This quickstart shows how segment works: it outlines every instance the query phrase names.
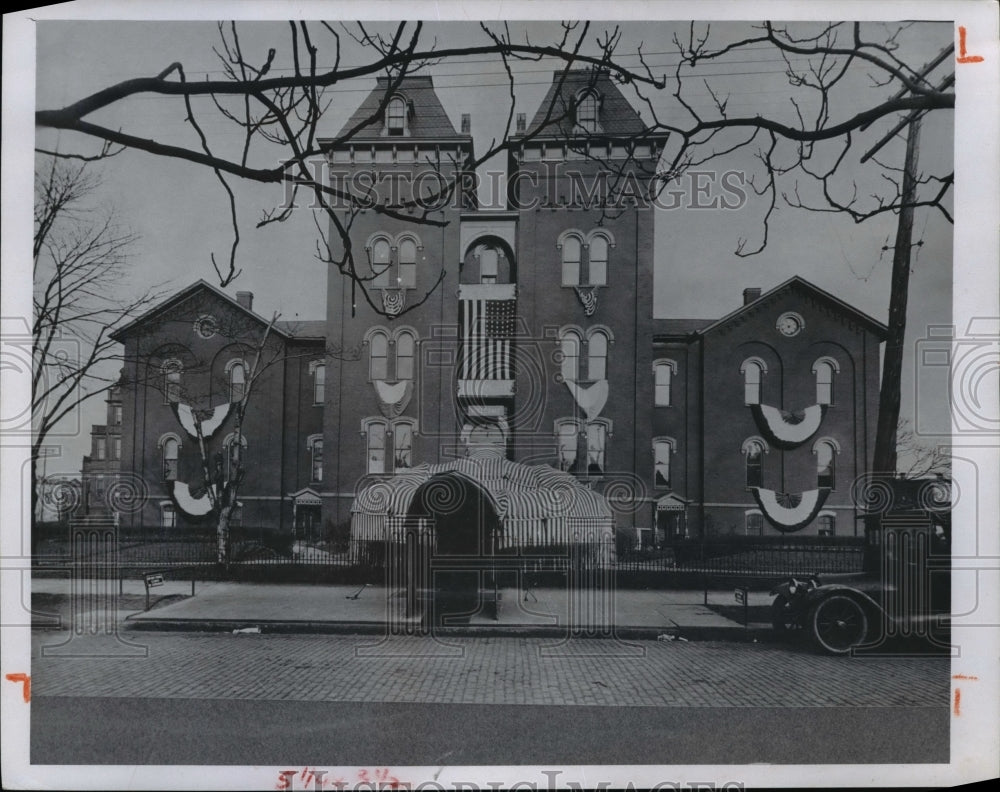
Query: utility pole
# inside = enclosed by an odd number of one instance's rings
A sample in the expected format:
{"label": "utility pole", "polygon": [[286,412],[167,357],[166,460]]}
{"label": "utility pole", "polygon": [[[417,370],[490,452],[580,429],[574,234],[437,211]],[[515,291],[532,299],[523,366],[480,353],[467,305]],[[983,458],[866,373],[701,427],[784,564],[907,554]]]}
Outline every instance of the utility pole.
{"label": "utility pole", "polygon": [[[872,472],[877,476],[894,478],[897,460],[897,438],[902,386],[902,366],[905,343],[914,207],[917,195],[919,137],[923,111],[914,111],[902,120],[860,159],[863,164],[905,127],[908,127],[901,193],[899,218],[893,253],[888,321],[888,335],[884,354]],[[868,572],[877,571],[882,561],[881,536],[881,514],[868,513],[865,520],[866,537],[864,567]],[[921,69],[917,79],[924,81],[931,71],[946,60],[955,51],[953,43],[943,49],[936,58]],[[943,90],[955,82],[953,72],[941,81],[937,90]],[[908,93],[905,87],[897,94],[897,98]]]}
{"label": "utility pole", "polygon": [[884,356],[882,382],[880,387],[878,417],[873,465],[874,473],[894,474],[896,466],[896,442],[901,396],[901,377],[905,337],[914,207],[916,197],[917,163],[921,120],[918,115],[909,122],[901,198],[901,205],[894,248],[888,321],[888,334]]}

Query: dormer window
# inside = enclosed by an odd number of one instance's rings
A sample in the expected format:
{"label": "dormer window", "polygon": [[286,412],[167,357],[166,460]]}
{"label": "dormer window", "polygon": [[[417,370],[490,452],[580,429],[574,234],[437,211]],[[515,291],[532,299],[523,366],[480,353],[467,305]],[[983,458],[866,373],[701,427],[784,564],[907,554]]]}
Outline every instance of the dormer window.
{"label": "dormer window", "polygon": [[406,121],[407,123],[406,103],[404,99],[400,97],[394,97],[389,102],[386,113],[386,131],[389,136],[404,136],[406,133]]}
{"label": "dormer window", "polygon": [[595,133],[599,131],[598,115],[599,105],[599,100],[597,94],[591,91],[588,91],[579,96],[576,114],[576,121],[578,126],[584,131],[588,133]]}

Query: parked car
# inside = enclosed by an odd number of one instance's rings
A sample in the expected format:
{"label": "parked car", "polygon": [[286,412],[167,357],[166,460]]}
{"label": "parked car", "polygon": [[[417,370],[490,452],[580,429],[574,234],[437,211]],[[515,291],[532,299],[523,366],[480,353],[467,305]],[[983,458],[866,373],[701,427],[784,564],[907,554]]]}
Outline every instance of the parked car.
{"label": "parked car", "polygon": [[883,645],[887,638],[922,638],[937,646],[946,646],[950,595],[948,588],[949,577],[945,566],[938,574],[908,577],[888,575],[841,575],[823,582],[817,575],[804,579],[790,578],[774,588],[771,608],[772,626],[776,632],[789,637],[806,636],[818,651],[839,656],[866,647],[873,648]]}

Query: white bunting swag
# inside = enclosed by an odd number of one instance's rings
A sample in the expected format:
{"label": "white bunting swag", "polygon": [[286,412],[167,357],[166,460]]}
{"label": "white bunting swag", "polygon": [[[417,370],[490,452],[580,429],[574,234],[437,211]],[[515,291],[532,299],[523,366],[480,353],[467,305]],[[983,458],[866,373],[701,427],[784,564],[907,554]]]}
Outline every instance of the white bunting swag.
{"label": "white bunting swag", "polygon": [[380,412],[387,418],[395,418],[402,414],[411,399],[413,390],[413,380],[404,380],[391,384],[384,380],[375,380],[374,385],[379,404]]}
{"label": "white bunting swag", "polygon": [[[796,532],[812,522],[824,504],[830,490],[826,487],[805,491],[797,495],[778,493],[773,490],[755,487],[751,489],[755,499],[769,523],[783,533]],[[783,505],[780,501],[784,501],[789,505]]]}
{"label": "white bunting swag", "polygon": [[[232,402],[226,402],[211,409],[207,418],[202,420],[201,425],[203,437],[208,440],[224,423],[229,414],[232,407]],[[198,437],[193,409],[189,405],[172,401],[171,406],[179,423],[192,438]]]}
{"label": "white bunting swag", "polygon": [[799,445],[807,440],[820,428],[825,412],[825,405],[816,404],[805,408],[801,413],[793,413],[763,404],[750,405],[759,429],[769,441],[780,447],[787,448]]}
{"label": "white bunting swag", "polygon": [[170,496],[175,505],[186,517],[195,518],[205,517],[213,512],[212,502],[207,492],[197,499],[193,496],[187,483],[179,481],[170,481]]}
{"label": "white bunting swag", "polygon": [[578,406],[585,414],[588,420],[593,420],[598,417],[606,403],[609,393],[609,385],[607,380],[603,379],[596,382],[588,387],[584,387],[571,380],[565,380],[565,384],[571,392]]}

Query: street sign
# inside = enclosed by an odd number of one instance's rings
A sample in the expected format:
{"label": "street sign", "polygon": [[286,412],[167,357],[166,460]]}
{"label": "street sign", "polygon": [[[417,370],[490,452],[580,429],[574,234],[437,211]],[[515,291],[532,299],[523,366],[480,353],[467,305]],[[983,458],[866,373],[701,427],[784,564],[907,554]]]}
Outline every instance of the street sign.
{"label": "street sign", "polygon": [[737,603],[742,604],[746,604],[747,598],[748,589],[745,587],[739,587],[735,589],[735,599]]}
{"label": "street sign", "polygon": [[145,583],[147,589],[153,587],[164,585],[164,578],[162,573],[153,573],[144,575]]}

